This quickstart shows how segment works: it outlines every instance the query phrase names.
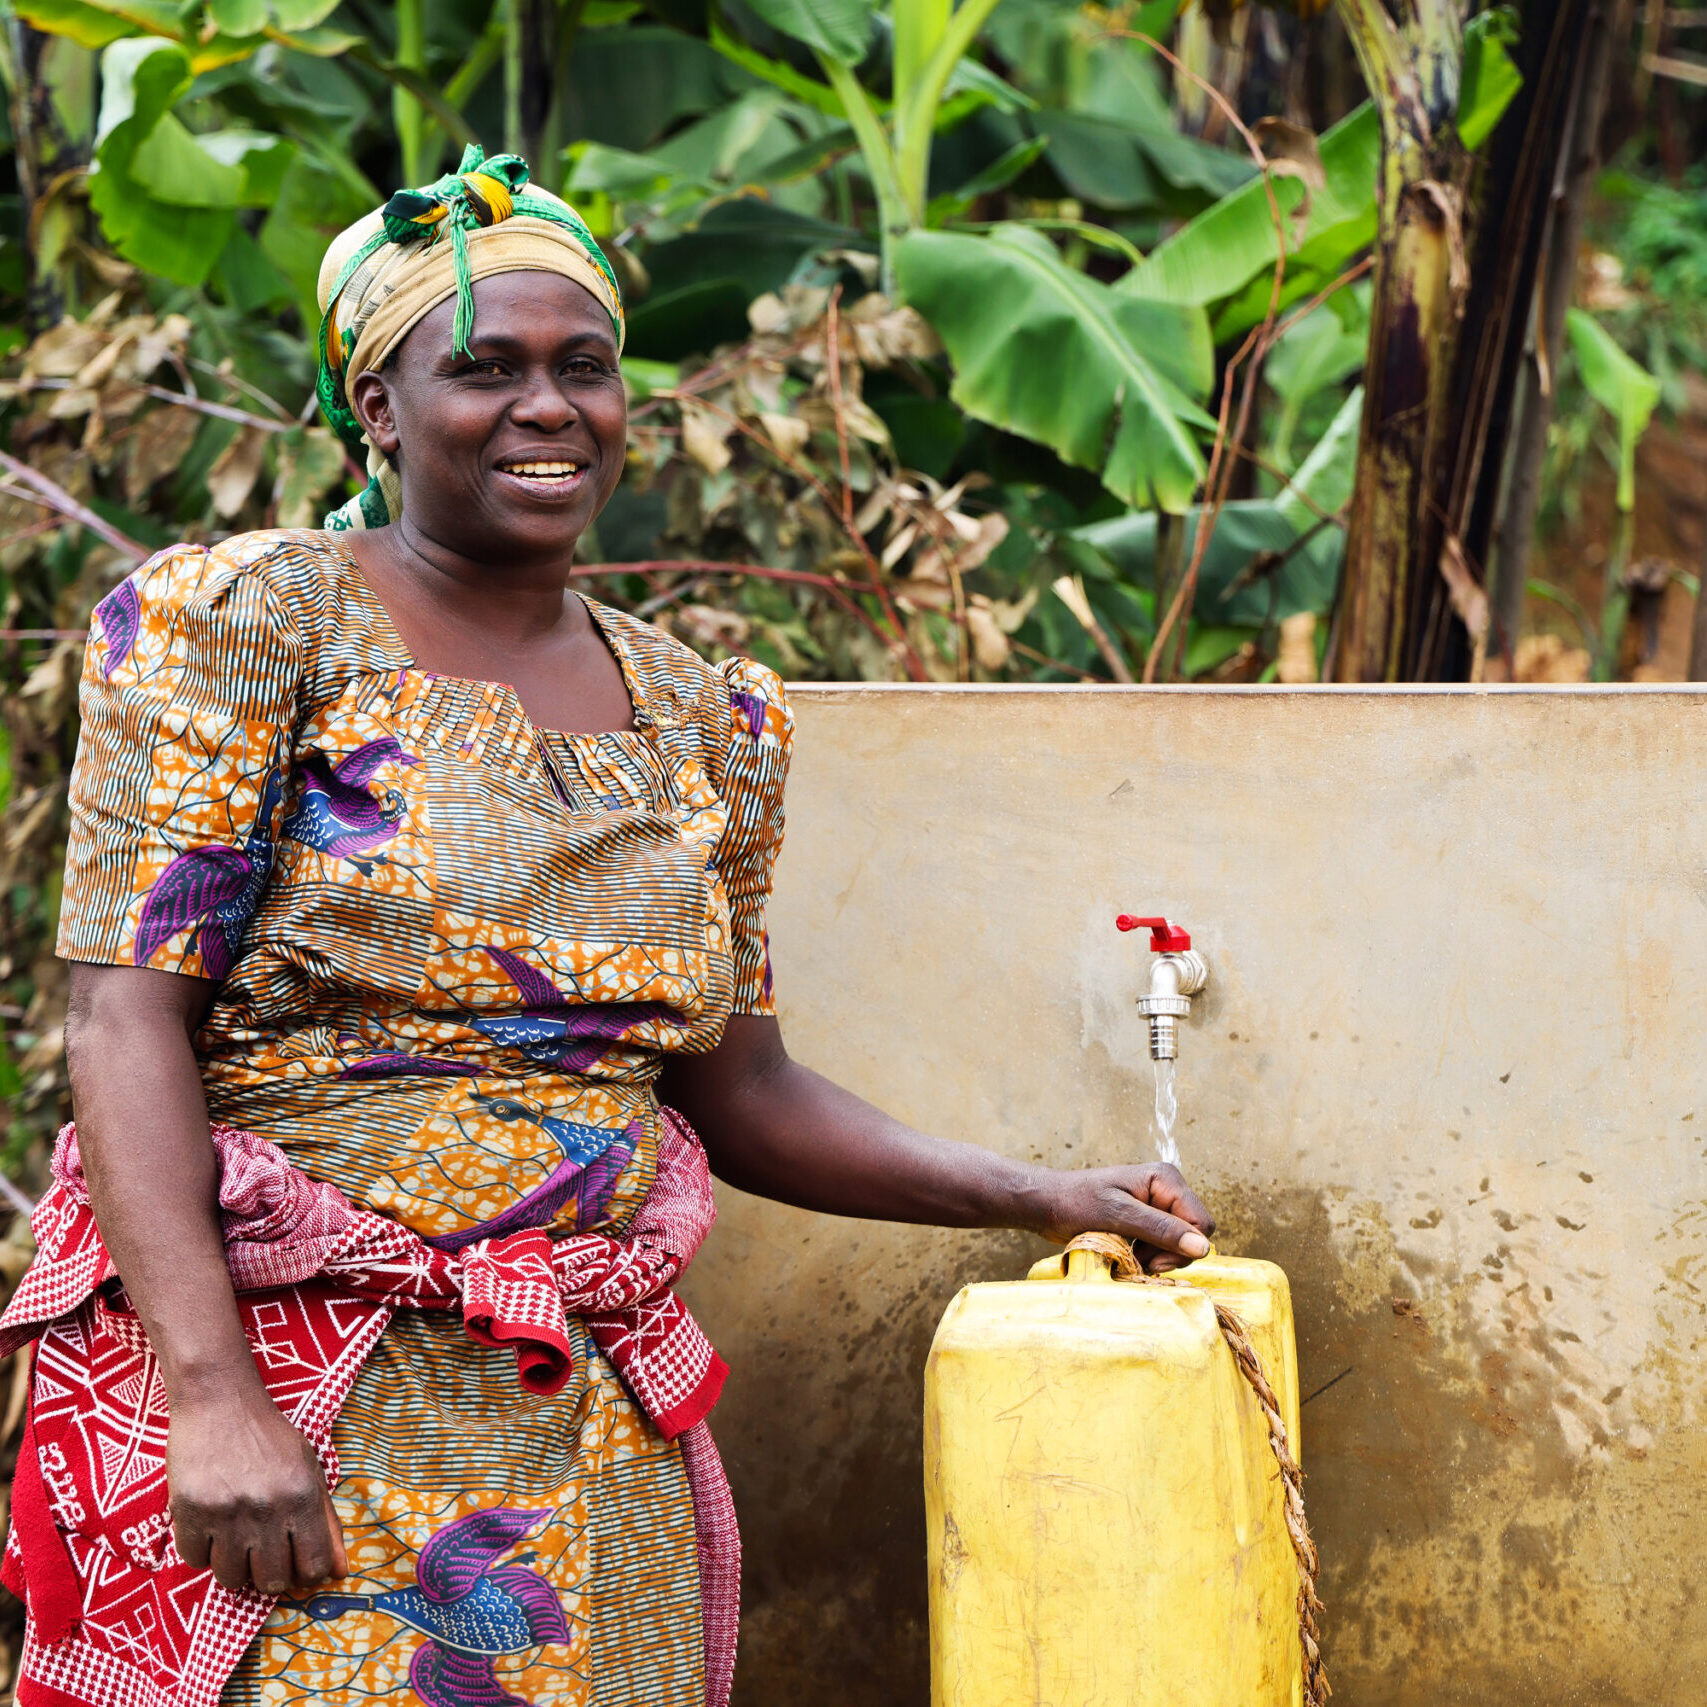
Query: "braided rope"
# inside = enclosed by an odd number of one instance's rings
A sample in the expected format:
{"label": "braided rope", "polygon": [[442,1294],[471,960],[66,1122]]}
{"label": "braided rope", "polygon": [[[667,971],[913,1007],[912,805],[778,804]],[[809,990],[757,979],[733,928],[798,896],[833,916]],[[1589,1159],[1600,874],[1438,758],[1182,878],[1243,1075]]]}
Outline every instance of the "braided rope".
{"label": "braided rope", "polygon": [[[1279,1403],[1245,1327],[1236,1313],[1212,1299],[1218,1325],[1238,1368],[1255,1395],[1266,1421],[1270,1445],[1278,1466],[1284,1490],[1284,1516],[1299,1574],[1297,1605],[1304,1674],[1305,1707],[1325,1707],[1331,1692],[1321,1657],[1318,1618],[1324,1609],[1316,1590],[1320,1559],[1306,1519],[1302,1488],[1303,1472],[1292,1452]],[[1145,1275],[1127,1240],[1104,1232],[1084,1232],[1075,1237],[1066,1248],[1093,1252],[1111,1261],[1116,1281],[1156,1285],[1190,1285],[1189,1279]]]}

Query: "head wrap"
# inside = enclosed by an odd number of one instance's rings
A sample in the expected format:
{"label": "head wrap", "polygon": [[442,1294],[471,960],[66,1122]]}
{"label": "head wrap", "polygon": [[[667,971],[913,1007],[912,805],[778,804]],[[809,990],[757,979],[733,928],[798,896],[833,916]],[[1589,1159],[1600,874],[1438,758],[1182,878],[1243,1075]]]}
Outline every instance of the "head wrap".
{"label": "head wrap", "polygon": [[581,218],[560,198],[528,184],[528,166],[514,154],[486,158],[478,146],[468,147],[457,171],[420,190],[399,190],[381,209],[364,217],[335,238],[322,261],[318,283],[321,319],[317,395],[327,420],[344,444],[366,456],[370,480],[362,493],[325,518],[331,530],[376,527],[396,519],[402,507],[396,468],[369,443],[348,402],[348,385],[362,372],[380,368],[415,324],[444,301],[456,297],[452,350],[465,354],[474,329],[473,282],[497,272],[534,270],[558,273],[584,286],[609,314],[620,352],[624,336],[623,306],[614,271]]}

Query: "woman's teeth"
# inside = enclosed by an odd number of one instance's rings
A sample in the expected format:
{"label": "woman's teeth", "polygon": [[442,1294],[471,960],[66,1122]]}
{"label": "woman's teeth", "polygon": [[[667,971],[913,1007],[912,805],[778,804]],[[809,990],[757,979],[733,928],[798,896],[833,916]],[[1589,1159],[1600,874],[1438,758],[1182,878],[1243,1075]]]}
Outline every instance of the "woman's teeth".
{"label": "woman's teeth", "polygon": [[570,462],[553,462],[535,461],[501,465],[505,472],[525,478],[547,480],[564,478],[580,472],[580,465]]}

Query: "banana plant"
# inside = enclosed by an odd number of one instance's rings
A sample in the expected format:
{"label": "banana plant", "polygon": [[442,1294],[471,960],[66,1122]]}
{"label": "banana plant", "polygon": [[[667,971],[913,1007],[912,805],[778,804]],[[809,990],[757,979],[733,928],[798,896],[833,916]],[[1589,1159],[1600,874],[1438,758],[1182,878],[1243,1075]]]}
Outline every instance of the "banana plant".
{"label": "banana plant", "polygon": [[893,95],[885,111],[859,81],[856,68],[866,56],[879,12],[872,0],[751,0],[751,10],[771,27],[810,48],[860,146],[878,202],[886,282],[893,283],[893,248],[904,234],[926,224],[931,147],[944,92],[1000,0],[895,0],[888,20],[893,32]]}

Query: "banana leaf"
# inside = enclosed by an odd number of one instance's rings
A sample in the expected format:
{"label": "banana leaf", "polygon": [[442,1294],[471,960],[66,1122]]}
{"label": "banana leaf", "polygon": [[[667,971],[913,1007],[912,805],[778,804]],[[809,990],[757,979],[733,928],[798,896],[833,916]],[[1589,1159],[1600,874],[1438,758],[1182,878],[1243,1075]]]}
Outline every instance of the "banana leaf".
{"label": "banana leaf", "polygon": [[1618,482],[1616,500],[1618,509],[1626,513],[1634,509],[1636,450],[1662,392],[1658,380],[1629,356],[1588,312],[1575,308],[1567,310],[1566,327],[1585,386],[1591,396],[1611,413],[1618,427],[1619,445]]}
{"label": "banana leaf", "polygon": [[[191,85],[193,74],[189,52],[176,42],[154,37],[126,37],[111,42],[102,52],[102,99],[89,196],[109,243],[134,264],[181,284],[200,285],[210,276],[234,227],[244,179],[242,168],[224,164],[205,152],[169,110]],[[175,186],[173,201],[164,200],[153,185]]]}
{"label": "banana leaf", "polygon": [[[1200,570],[1193,615],[1197,622],[1256,629],[1306,609],[1323,613],[1331,604],[1343,557],[1344,529],[1335,521],[1324,521],[1315,511],[1339,512],[1349,500],[1353,484],[1362,392],[1354,390],[1287,489],[1272,499],[1230,500],[1221,510]],[[1126,580],[1142,586],[1154,584],[1157,519],[1152,511],[1130,513],[1076,529],[1071,536],[1105,556]],[[1193,505],[1185,519],[1187,561],[1194,550],[1202,509]]]}
{"label": "banana leaf", "polygon": [[1111,492],[1133,506],[1153,503],[1171,511],[1185,510],[1206,468],[1200,442],[1215,426],[1201,406],[1213,380],[1213,355],[1203,310],[1121,294],[1066,265],[1047,238],[1020,226],[1002,226],[985,236],[940,232],[911,232],[895,246],[896,274],[902,293],[936,328],[954,364],[953,399],[974,417],[1047,445],[1066,461],[1096,471]]}
{"label": "banana leaf", "polygon": [[856,65],[865,55],[871,32],[874,8],[867,0],[746,0],[752,12],[776,30],[832,60],[845,65]]}

